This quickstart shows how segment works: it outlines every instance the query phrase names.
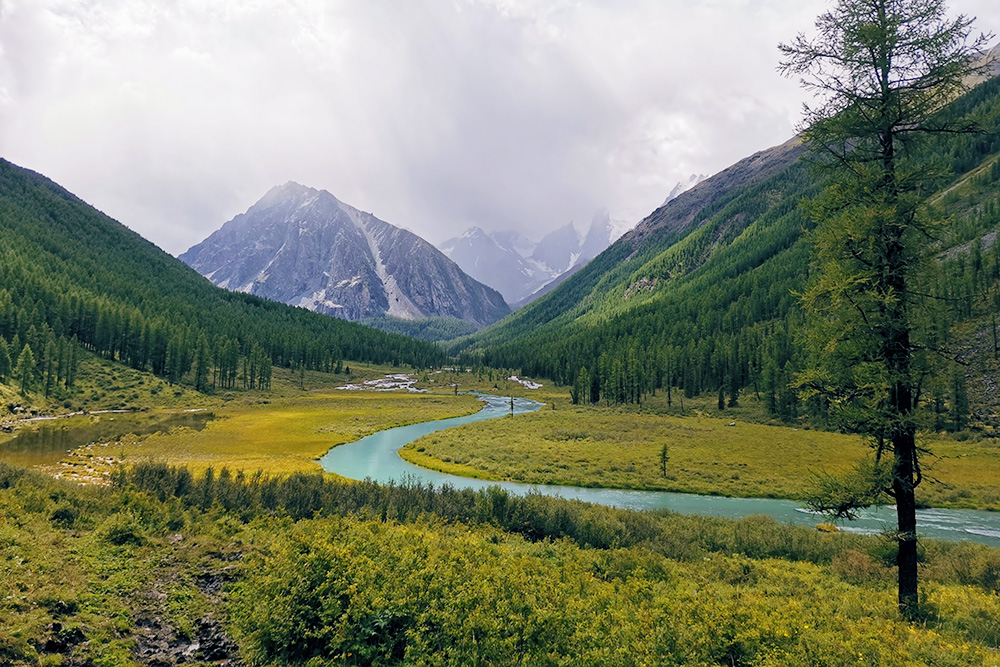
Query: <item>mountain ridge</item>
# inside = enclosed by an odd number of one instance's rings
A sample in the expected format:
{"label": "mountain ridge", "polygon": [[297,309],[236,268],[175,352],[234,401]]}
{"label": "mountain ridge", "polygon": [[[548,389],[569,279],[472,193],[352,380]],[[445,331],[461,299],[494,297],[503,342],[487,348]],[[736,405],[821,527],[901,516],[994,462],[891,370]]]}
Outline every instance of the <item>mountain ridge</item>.
{"label": "mountain ridge", "polygon": [[513,231],[487,232],[476,226],[468,228],[461,235],[442,242],[438,247],[465,271],[476,279],[497,289],[515,310],[544,294],[602,252],[618,237],[621,224],[613,221],[605,208],[595,213],[585,235],[571,222],[548,233],[536,243]]}
{"label": "mountain ridge", "polygon": [[29,346],[35,359],[34,382],[45,382],[45,394],[73,397],[74,360],[86,353],[161,377],[174,384],[191,382],[199,391],[207,390],[209,370],[221,389],[235,389],[238,377],[246,389],[268,385],[271,365],[330,371],[342,360],[407,363],[423,366],[443,362],[444,356],[438,347],[342,320],[337,320],[253,296],[219,289],[189,267],[43,175],[0,159],[0,337],[19,354]]}

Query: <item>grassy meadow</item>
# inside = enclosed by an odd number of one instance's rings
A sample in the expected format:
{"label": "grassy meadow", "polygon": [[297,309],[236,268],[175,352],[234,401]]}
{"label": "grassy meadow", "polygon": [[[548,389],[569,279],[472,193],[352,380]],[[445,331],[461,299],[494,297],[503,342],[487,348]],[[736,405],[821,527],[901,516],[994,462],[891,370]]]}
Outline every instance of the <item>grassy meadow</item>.
{"label": "grassy meadow", "polygon": [[272,475],[319,469],[316,460],[334,446],[354,441],[377,431],[401,425],[474,413],[483,406],[475,397],[466,395],[453,396],[387,392],[316,392],[295,398],[277,399],[262,405],[240,405],[217,410],[215,419],[202,430],[180,429],[153,435],[120,448],[126,460],[157,460],[173,465],[186,465],[196,472],[211,467],[252,472],[258,470]]}
{"label": "grassy meadow", "polygon": [[[112,433],[112,421],[151,423],[193,410],[211,413],[214,418],[201,430],[181,427],[150,435],[103,436],[95,444],[79,447],[44,466],[45,471],[82,482],[103,482],[116,464],[152,460],[187,466],[198,474],[209,467],[284,475],[294,472],[319,470],[316,460],[330,448],[383,429],[417,422],[471,414],[482,407],[474,396],[446,392],[423,394],[400,392],[344,391],[335,387],[409,370],[384,366],[353,365],[350,373],[334,374],[307,372],[302,375],[287,369],[274,369],[271,391],[223,391],[205,395],[118,364],[107,364],[90,355],[82,365],[75,401],[40,406],[45,414],[63,415],[78,411],[90,411],[87,415],[65,417],[57,422],[68,429],[105,424]],[[135,410],[135,415],[91,414],[104,410]],[[36,429],[56,422],[21,423],[18,429]],[[0,449],[15,434],[0,433]],[[15,457],[10,462],[22,463]]]}
{"label": "grassy meadow", "polygon": [[[647,489],[747,497],[802,498],[810,492],[811,472],[835,474],[845,472],[867,452],[860,436],[748,422],[725,415],[713,418],[703,411],[683,417],[623,408],[567,406],[518,417],[471,424],[426,436],[407,446],[400,454],[409,462],[444,472],[486,479],[593,487]],[[992,440],[962,442],[943,438],[926,444],[934,454],[924,458],[928,479],[918,490],[918,499],[930,505],[941,506],[1000,509],[1000,446]],[[665,472],[661,466],[662,445],[667,445],[668,459]]]}

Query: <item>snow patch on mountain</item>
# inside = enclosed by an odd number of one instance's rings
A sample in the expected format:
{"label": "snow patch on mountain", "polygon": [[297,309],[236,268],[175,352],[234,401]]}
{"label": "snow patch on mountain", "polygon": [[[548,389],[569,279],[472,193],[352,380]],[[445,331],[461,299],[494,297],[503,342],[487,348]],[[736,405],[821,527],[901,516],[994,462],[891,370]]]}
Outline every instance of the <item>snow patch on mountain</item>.
{"label": "snow patch on mountain", "polygon": [[526,303],[533,294],[540,292],[545,285],[594,258],[633,226],[612,218],[605,208],[595,213],[585,234],[580,232],[572,222],[547,234],[541,240],[533,241],[514,231],[500,231],[488,233],[479,227],[471,227],[457,237],[447,240],[439,246],[442,251],[473,277],[501,292],[508,303]]}
{"label": "snow patch on mountain", "polygon": [[667,196],[662,205],[665,205],[682,194],[708,178],[708,176],[704,174],[691,174],[689,178],[678,182]]}

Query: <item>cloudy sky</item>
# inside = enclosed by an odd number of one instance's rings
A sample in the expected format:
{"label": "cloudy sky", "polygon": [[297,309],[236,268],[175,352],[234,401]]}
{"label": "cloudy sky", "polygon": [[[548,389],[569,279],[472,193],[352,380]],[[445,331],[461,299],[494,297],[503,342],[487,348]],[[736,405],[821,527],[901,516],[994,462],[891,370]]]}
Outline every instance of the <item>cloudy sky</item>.
{"label": "cloudy sky", "polygon": [[[47,175],[173,254],[182,252],[258,199],[269,187],[291,180],[328,190],[345,202],[439,242],[474,224],[490,230],[516,229],[534,238],[571,220],[583,229],[600,206],[633,224],[658,206],[675,183],[693,173],[714,173],[748,154],[790,138],[805,98],[797,84],[776,74],[777,43],[808,29],[828,4],[822,0],[49,0],[0,0],[0,156]],[[1000,32],[1000,4],[994,0],[951,0],[951,9],[979,17],[977,28]]]}

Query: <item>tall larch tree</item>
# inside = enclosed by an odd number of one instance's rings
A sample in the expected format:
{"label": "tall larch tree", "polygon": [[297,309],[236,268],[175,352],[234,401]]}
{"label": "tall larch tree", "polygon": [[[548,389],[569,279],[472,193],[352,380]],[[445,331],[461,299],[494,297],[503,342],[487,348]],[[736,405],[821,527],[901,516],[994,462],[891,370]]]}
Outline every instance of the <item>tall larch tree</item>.
{"label": "tall larch tree", "polygon": [[[936,112],[966,89],[970,79],[985,71],[982,54],[989,37],[970,38],[972,19],[965,16],[949,18],[943,0],[839,0],[816,20],[816,36],[798,35],[792,42],[780,45],[783,56],[779,72],[802,78],[803,87],[817,95],[817,105],[806,107],[802,135],[817,166],[829,171],[830,183],[808,209],[814,221],[815,275],[802,300],[812,315],[810,366],[797,377],[800,388],[829,398],[832,413],[846,426],[869,437],[878,462],[885,455],[891,471],[880,490],[893,498],[897,508],[898,606],[904,618],[918,617],[917,533],[915,489],[922,479],[915,419],[921,376],[927,364],[917,315],[921,298],[913,288],[933,235],[934,221],[922,203],[934,176],[933,169],[910,158],[916,145],[947,133],[977,131],[973,126],[948,123]],[[841,504],[836,509],[845,513],[854,508]]]}
{"label": "tall larch tree", "polygon": [[25,344],[17,359],[14,376],[19,385],[21,393],[25,394],[32,389],[36,367],[36,360],[33,351],[29,345]]}

